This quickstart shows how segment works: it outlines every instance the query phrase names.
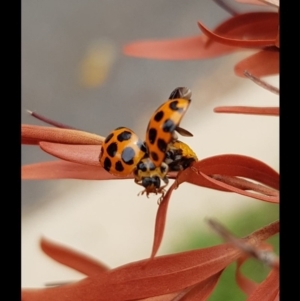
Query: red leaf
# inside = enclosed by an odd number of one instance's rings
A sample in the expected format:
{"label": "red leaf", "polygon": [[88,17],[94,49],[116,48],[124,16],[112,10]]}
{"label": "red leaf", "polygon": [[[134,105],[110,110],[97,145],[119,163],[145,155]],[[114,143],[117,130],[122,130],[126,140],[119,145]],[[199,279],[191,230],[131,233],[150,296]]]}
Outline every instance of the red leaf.
{"label": "red leaf", "polygon": [[217,180],[210,177],[201,172],[199,173],[205,178],[213,183],[222,187],[230,191],[243,195],[260,200],[273,203],[278,203],[279,201],[279,196],[270,196],[262,194],[254,193],[237,188],[233,186]]}
{"label": "red leaf", "polygon": [[193,287],[181,297],[178,301],[205,301],[210,296],[214,289],[220,277],[223,270],[218,273],[203,281]]}
{"label": "red leaf", "polygon": [[[215,184],[201,176],[199,176],[199,173],[197,168],[198,167],[194,166],[196,163],[195,161],[190,167],[179,173],[176,179],[178,185],[184,182],[188,182],[192,184],[204,187],[222,191],[228,192],[228,190],[220,186]],[[202,162],[203,160],[197,162]]]}
{"label": "red leaf", "polygon": [[237,2],[248,4],[259,5],[263,6],[266,5],[266,4],[259,0],[234,0]]}
{"label": "red leaf", "polygon": [[279,108],[277,107],[255,107],[237,106],[221,106],[223,107],[218,107],[214,108],[214,112],[219,113],[225,113],[244,114],[258,115],[273,116],[279,116]]}
{"label": "red leaf", "polygon": [[244,177],[261,183],[278,190],[279,188],[279,174],[269,166],[262,162],[253,158],[245,156],[232,154],[225,154],[207,158],[193,163],[191,167],[178,174],[177,180],[178,184],[186,181],[193,184],[220,190],[224,190],[201,176],[199,176],[199,172],[209,175],[219,174],[223,175]]}
{"label": "red leaf", "polygon": [[162,295],[146,298],[140,299],[135,301],[173,301],[177,299],[175,297],[179,294],[181,293],[179,292],[175,292],[173,293]]}
{"label": "red leaf", "polygon": [[220,25],[213,31],[211,31],[204,26],[200,21],[198,25],[205,35],[211,39],[208,43],[212,42],[212,41],[231,46],[247,48],[274,46],[278,32],[279,21],[279,17],[278,13],[266,12],[253,12],[251,13],[241,14],[232,17]]}
{"label": "red leaf", "polygon": [[172,192],[174,189],[176,184],[174,183],[173,183],[168,190],[166,195],[163,198],[159,205],[156,216],[155,227],[154,240],[152,249],[151,258],[153,258],[156,254],[158,250],[162,240],[164,231],[166,218],[167,210],[169,202]]}
{"label": "red leaf", "polygon": [[48,239],[42,238],[40,244],[41,244],[41,248],[48,256],[57,261],[86,275],[91,276],[107,271],[108,267],[100,262],[85,255],[80,253],[73,250],[49,241]]}
{"label": "red leaf", "polygon": [[74,163],[78,163],[86,165],[96,166],[101,167],[98,157],[99,158],[101,147],[100,145],[82,145],[62,144],[47,142],[40,142],[39,144],[42,150],[50,154],[63,160],[69,161]]}
{"label": "red leaf", "polygon": [[279,51],[264,50],[250,56],[236,64],[234,70],[236,75],[243,77],[245,77],[244,72],[246,70],[250,73],[257,77],[267,76],[270,75],[279,74]]}
{"label": "red leaf", "polygon": [[262,301],[260,300],[269,301],[275,301],[278,296],[279,286],[279,270],[277,269],[272,269],[268,276],[267,277],[254,291],[249,297],[246,301]]}
{"label": "red leaf", "polygon": [[55,128],[23,124],[22,125],[21,132],[22,144],[37,144],[41,141],[46,141],[59,143],[74,144],[82,144],[97,145],[101,145],[105,138],[98,135],[82,131],[76,130]]}
{"label": "red leaf", "polygon": [[273,6],[277,8],[279,8],[279,0],[234,0],[237,2],[249,4],[258,5],[269,5]]}
{"label": "red leaf", "polygon": [[237,260],[237,266],[235,275],[236,279],[236,281],[241,290],[246,294],[249,295],[258,287],[258,284],[255,282],[244,276],[241,272],[241,267],[244,262],[249,258],[245,256],[246,257],[242,257]]}
{"label": "red leaf", "polygon": [[[103,180],[126,179],[132,179],[134,175],[129,175],[125,177],[119,177],[112,175],[102,168],[102,166],[89,165],[85,165],[61,160],[54,161],[44,162],[26,165],[22,166],[22,180],[35,180],[58,179],[74,179],[97,180]],[[171,172],[167,174],[169,178],[176,178],[177,172]]]}
{"label": "red leaf", "polygon": [[75,283],[62,286],[36,290],[23,289],[22,298],[23,301],[33,301],[37,300],[52,301],[75,301],[79,300],[92,301],[100,301],[104,300],[117,301],[137,299],[166,294],[178,291],[201,282],[218,273],[241,255],[240,251],[233,248],[226,244],[222,244],[217,246],[165,256],[157,257],[150,261],[144,260],[126,265],[110,271],[107,273],[102,273]]}
{"label": "red leaf", "polygon": [[[149,259],[128,264],[115,269],[92,276],[78,282],[61,286],[51,288],[34,290],[30,289],[24,289],[22,293],[22,301],[29,301],[42,300],[47,301],[77,301],[81,300],[90,301],[100,301],[104,300],[117,301],[138,299],[178,292],[187,288],[194,286],[220,272],[231,263],[241,257],[243,251],[232,246],[230,242],[212,247],[169,255],[156,257],[149,261]],[[253,245],[260,245],[262,241],[279,232],[279,222],[277,221],[256,231],[244,239],[245,242]],[[276,276],[274,278],[274,270],[268,277],[253,293],[254,296],[268,296],[268,292],[272,292],[277,289],[275,292],[276,298],[278,290],[278,269],[275,270]],[[262,297],[260,300],[271,300]]]}
{"label": "red leaf", "polygon": [[279,31],[275,41],[275,46],[279,48],[280,46],[280,34]]}
{"label": "red leaf", "polygon": [[[44,162],[22,166],[22,180],[34,180],[57,179],[74,179],[97,180],[102,180],[125,179],[118,177],[114,176],[109,173],[100,166],[83,165],[81,164],[70,162],[58,160],[56,161]],[[132,174],[131,176],[126,177],[126,179],[133,178]]]}
{"label": "red leaf", "polygon": [[221,44],[215,43],[209,47],[206,46],[207,38],[203,35],[201,36],[192,37],[186,38],[181,38],[169,40],[151,40],[139,41],[128,44],[124,46],[123,51],[125,55],[137,57],[142,58],[146,58],[164,60],[182,60],[203,59],[215,57],[230,53],[237,50],[236,48]]}

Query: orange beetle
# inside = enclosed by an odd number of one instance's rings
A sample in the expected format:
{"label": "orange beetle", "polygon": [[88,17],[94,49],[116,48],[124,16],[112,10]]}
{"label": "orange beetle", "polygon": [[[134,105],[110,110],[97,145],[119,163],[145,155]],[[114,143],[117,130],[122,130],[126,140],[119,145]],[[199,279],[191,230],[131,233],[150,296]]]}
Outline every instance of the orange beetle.
{"label": "orange beetle", "polygon": [[[132,130],[125,127],[120,127],[111,132],[106,138],[101,149],[99,160],[104,169],[116,176],[126,176],[133,172],[135,182],[145,188],[140,194],[160,193],[164,195],[164,189],[168,184],[169,180],[167,174],[169,170],[176,171],[182,170],[188,167],[192,162],[197,160],[195,153],[184,143],[178,140],[175,131],[184,136],[193,136],[190,132],[179,127],[179,124],[185,113],[191,101],[191,90],[181,87],[175,89],[171,94],[168,100],[157,109],[152,116],[148,125],[145,144]],[[166,184],[161,186],[161,180]]]}

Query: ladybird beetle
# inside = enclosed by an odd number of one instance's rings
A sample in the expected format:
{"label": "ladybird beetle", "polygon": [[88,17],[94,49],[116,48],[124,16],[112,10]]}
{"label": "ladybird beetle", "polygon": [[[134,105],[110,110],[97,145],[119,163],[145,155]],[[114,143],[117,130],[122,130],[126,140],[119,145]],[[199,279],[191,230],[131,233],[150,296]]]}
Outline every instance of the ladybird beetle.
{"label": "ladybird beetle", "polygon": [[[191,92],[188,88],[180,87],[172,91],[168,100],[155,111],[149,122],[146,134],[146,141],[144,142],[131,130],[125,127],[120,127],[111,132],[106,138],[102,146],[99,158],[100,163],[104,169],[114,175],[124,177],[132,173],[134,174],[134,181],[145,188],[140,194],[160,193],[164,195],[164,189],[168,184],[169,180],[167,176],[168,171],[179,171],[188,167],[192,162],[197,160],[195,153],[184,143],[178,140],[175,131],[184,136],[192,136],[192,134],[186,130],[179,127],[179,124],[191,101]],[[161,179],[165,185],[161,186]]]}
{"label": "ladybird beetle", "polygon": [[[124,177],[134,172],[135,183],[142,186],[146,189],[142,193],[143,195],[146,191],[147,196],[151,193],[163,193],[163,189],[168,183],[167,173],[168,171],[168,166],[166,163],[162,162],[161,166],[157,167],[154,164],[149,158],[144,144],[133,131],[125,127],[119,127],[110,133],[103,142],[99,158],[100,163],[105,170],[114,175]],[[161,178],[165,183],[165,185],[161,187]]]}
{"label": "ladybird beetle", "polygon": [[144,144],[133,131],[125,127],[118,127],[106,137],[102,146],[99,158],[100,163],[105,170],[114,175],[119,176],[126,176],[133,172],[137,165],[146,154],[146,149]]}
{"label": "ladybird beetle", "polygon": [[174,137],[174,133],[180,122],[189,105],[191,100],[182,98],[178,98],[176,99],[170,99],[159,107],[154,113],[149,122],[146,133],[145,143],[150,157],[157,167],[163,162],[169,143],[173,140],[177,140],[177,137]]}

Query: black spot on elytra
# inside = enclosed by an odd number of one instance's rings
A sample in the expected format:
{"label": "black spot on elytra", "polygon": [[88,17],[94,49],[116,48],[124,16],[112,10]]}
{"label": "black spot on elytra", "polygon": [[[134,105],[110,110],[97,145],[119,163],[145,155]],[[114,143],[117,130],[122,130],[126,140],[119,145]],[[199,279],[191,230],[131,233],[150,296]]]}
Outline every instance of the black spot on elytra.
{"label": "black spot on elytra", "polygon": [[178,100],[176,100],[172,101],[169,105],[170,109],[174,111],[179,111],[177,112],[182,113],[184,109],[177,106],[178,104]]}
{"label": "black spot on elytra", "polygon": [[111,161],[107,156],[104,161],[104,169],[108,171],[109,173],[111,166]]}
{"label": "black spot on elytra", "polygon": [[107,152],[110,157],[114,157],[117,151],[117,143],[115,142],[111,143],[107,148]]}
{"label": "black spot on elytra", "polygon": [[110,141],[114,134],[112,133],[111,133],[105,138],[104,142],[107,143]]}
{"label": "black spot on elytra", "polygon": [[153,151],[151,153],[151,157],[154,161],[158,161],[159,158],[158,157],[157,153]]}
{"label": "black spot on elytra", "polygon": [[162,111],[160,111],[156,113],[154,117],[154,120],[158,122],[163,118],[164,114],[164,112]]}
{"label": "black spot on elytra", "polygon": [[146,166],[143,162],[139,162],[138,166],[137,164],[137,169],[142,171],[145,172],[147,171],[147,167]]}
{"label": "black spot on elytra", "polygon": [[176,128],[176,125],[172,120],[168,119],[164,122],[162,129],[163,127],[163,131],[166,132],[172,133]]}
{"label": "black spot on elytra", "polygon": [[171,110],[176,111],[180,109],[181,108],[177,107],[178,103],[178,100],[173,100],[175,101],[170,102],[169,106]]}
{"label": "black spot on elytra", "polygon": [[137,142],[137,145],[142,152],[146,153],[147,151],[147,149],[144,143],[140,140]]}
{"label": "black spot on elytra", "polygon": [[149,142],[152,144],[154,144],[157,134],[157,130],[153,128],[150,128],[149,132],[148,130],[148,134]]}
{"label": "black spot on elytra", "polygon": [[159,138],[157,142],[157,145],[160,150],[164,153],[165,153],[167,148],[167,144],[164,140]]}
{"label": "black spot on elytra", "polygon": [[121,142],[124,141],[129,140],[131,138],[132,134],[131,132],[124,130],[126,131],[124,131],[117,136],[117,140]]}
{"label": "black spot on elytra", "polygon": [[115,167],[116,170],[120,172],[121,172],[125,169],[124,168],[121,161],[117,161],[119,162],[116,162]]}
{"label": "black spot on elytra", "polygon": [[122,152],[121,157],[124,163],[126,163],[128,165],[132,165],[134,163],[133,158],[134,160],[135,153],[134,149],[130,147],[126,147]]}

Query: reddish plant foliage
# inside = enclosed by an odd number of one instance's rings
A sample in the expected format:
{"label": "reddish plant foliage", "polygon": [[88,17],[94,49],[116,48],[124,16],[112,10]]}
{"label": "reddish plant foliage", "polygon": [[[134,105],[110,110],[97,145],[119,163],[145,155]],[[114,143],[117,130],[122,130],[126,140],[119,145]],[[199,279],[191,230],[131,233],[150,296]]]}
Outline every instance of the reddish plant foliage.
{"label": "reddish plant foliage", "polygon": [[[180,300],[206,300],[213,290],[223,270],[234,261],[244,259],[247,255],[244,251],[229,243],[201,249],[169,255],[156,257],[151,260],[147,259],[135,262],[109,270],[101,263],[77,252],[42,238],[41,243],[42,250],[53,259],[87,275],[87,277],[81,281],[44,289],[22,289],[22,301],[46,300],[45,301],[59,300],[63,301],[76,300],[96,301],[109,300],[114,301],[147,299],[145,300],[172,300],[176,297]],[[266,280],[259,285],[253,285],[249,288],[250,280],[243,279],[241,286],[245,289],[245,283],[247,282],[247,291],[250,295],[250,300],[259,300],[256,296],[264,296],[269,299],[259,299],[263,300],[275,300],[278,293],[278,269],[274,268],[270,273]],[[279,223],[275,222],[259,230],[244,238],[244,242],[254,247],[260,248],[262,242],[279,231]]]}
{"label": "reddish plant foliage", "polygon": [[[158,250],[163,236],[165,225],[168,203],[173,190],[177,188],[181,183],[188,182],[200,186],[227,192],[233,192],[264,201],[274,203],[279,203],[279,176],[277,172],[262,162],[250,157],[232,154],[211,157],[195,162],[188,168],[177,174],[175,172],[169,173],[169,177],[175,179],[175,181],[168,191],[166,195],[160,199],[160,206],[157,212],[154,241],[151,257],[154,257]],[[22,125],[22,141],[35,145],[39,145],[42,150],[60,159],[59,161],[55,161],[26,165],[22,167],[22,179],[57,179],[62,178],[85,179],[96,179],[100,180],[115,179],[119,178],[107,173],[100,164],[98,159],[103,137],[77,130],[36,126]],[[125,178],[133,178],[132,175]],[[55,120],[51,123],[55,124]]]}
{"label": "reddish plant foliage", "polygon": [[[198,25],[203,34],[195,37],[181,38],[169,40],[150,40],[133,42],[124,46],[123,51],[125,55],[143,58],[169,60],[207,59],[245,49],[251,49],[258,50],[257,52],[237,63],[234,68],[235,74],[242,77],[248,77],[246,73],[251,74],[252,78],[256,78],[256,83],[274,92],[274,87],[262,84],[263,82],[260,77],[279,74],[279,12],[250,12],[252,13],[235,14],[230,18],[224,21],[213,30],[209,30],[202,22],[198,22]],[[265,115],[279,115],[279,109],[271,107],[242,107],[228,106],[215,108],[215,112],[222,113],[256,114]],[[271,8],[279,8],[279,1],[273,0],[268,1],[237,1],[257,5],[269,4]],[[227,7],[227,11],[233,13],[233,10]],[[221,7],[227,6],[222,3]],[[221,1],[215,1],[220,4]]]}
{"label": "reddish plant foliage", "polygon": [[[183,300],[206,300],[213,291],[224,269],[233,262],[237,262],[236,273],[236,281],[241,290],[248,296],[248,300],[279,300],[279,265],[277,256],[271,251],[264,241],[279,232],[279,222],[275,222],[260,229],[242,239],[236,238],[217,222],[209,221],[211,226],[226,242],[216,246],[162,256],[155,257],[162,241],[166,220],[168,205],[173,191],[185,182],[212,189],[240,194],[254,199],[272,203],[279,203],[279,174],[269,166],[254,158],[236,154],[221,154],[194,162],[190,167],[178,173],[174,172],[169,173],[168,177],[175,180],[164,196],[160,198],[156,218],[154,239],[150,258],[124,265],[114,269],[110,269],[100,262],[78,252],[42,238],[41,243],[42,250],[53,259],[86,275],[83,280],[45,289],[22,289],[22,301],[44,300],[49,301],[85,300],[89,301],[100,300],[146,300],[150,301]],[[238,63],[235,67],[236,75],[246,76],[261,86],[277,94],[280,92],[263,81],[259,77],[279,73],[278,59],[279,53],[278,12],[258,12],[235,15],[210,31],[200,21],[198,24],[204,35],[197,37],[165,41],[150,41],[133,43],[124,47],[124,52],[129,55],[159,59],[201,59],[213,57],[248,48],[259,49],[256,53]],[[82,179],[105,180],[120,179],[105,171],[99,163],[99,156],[104,137],[76,129],[32,112],[29,112],[35,117],[55,127],[22,125],[22,144],[37,146],[59,160],[22,166],[22,180],[52,179]],[[269,274],[262,283],[256,283],[242,274],[241,267],[251,256],[271,267]],[[229,107],[217,107],[214,112],[273,115],[279,115],[279,108]],[[278,1],[274,0],[257,1],[251,0],[240,2],[255,4],[263,2],[278,7]],[[124,179],[134,178],[130,175]]]}
{"label": "reddish plant foliage", "polygon": [[[151,258],[137,263],[133,263],[108,272],[106,267],[101,263],[78,253],[67,248],[58,246],[43,239],[41,243],[42,250],[52,258],[87,275],[87,278],[79,282],[41,290],[23,290],[23,300],[56,300],[59,295],[59,300],[81,300],[84,296],[85,300],[107,300],[107,296],[112,300],[128,300],[146,298],[150,300],[172,300],[179,297],[183,300],[206,300],[213,290],[223,270],[231,263],[237,259],[238,265],[236,274],[237,282],[242,290],[249,294],[254,294],[260,287],[242,275],[239,268],[243,261],[253,254],[245,254],[245,250],[239,246],[229,244],[172,255],[161,257],[155,257],[162,240],[165,226],[168,204],[173,190],[183,183],[188,182],[197,185],[226,192],[234,192],[264,201],[278,203],[279,174],[262,162],[246,156],[229,154],[210,157],[194,163],[191,167],[177,174],[173,172],[169,176],[175,180],[161,201],[158,208],[155,226],[155,232]],[[55,179],[59,178],[102,179],[111,179],[116,178],[105,171],[98,162],[98,157],[103,137],[77,130],[69,129],[22,125],[22,141],[26,144],[39,145],[41,149],[61,160],[22,166],[22,179]],[[258,231],[256,235],[247,239],[255,246],[259,246],[258,241],[262,241],[269,237],[262,231]],[[194,267],[189,265],[201,258]],[[274,228],[268,235],[275,235]],[[180,270],[173,270],[177,265]],[[259,295],[266,293],[264,289]],[[50,122],[56,126],[55,121]],[[113,289],[117,286],[118,290]]]}

